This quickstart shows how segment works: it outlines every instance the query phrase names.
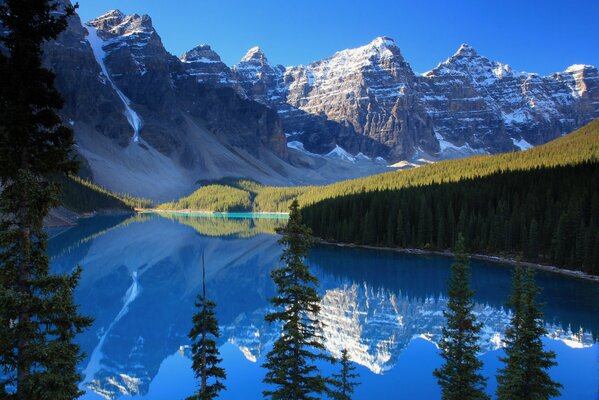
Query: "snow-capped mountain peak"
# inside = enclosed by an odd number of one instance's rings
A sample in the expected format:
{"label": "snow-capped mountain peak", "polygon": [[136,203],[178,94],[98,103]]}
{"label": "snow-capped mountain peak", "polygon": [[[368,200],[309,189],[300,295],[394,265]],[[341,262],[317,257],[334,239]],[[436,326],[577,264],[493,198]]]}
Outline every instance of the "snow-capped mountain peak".
{"label": "snow-capped mountain peak", "polygon": [[590,69],[588,70],[596,69],[594,66],[586,64],[574,64],[566,68],[564,72],[572,74],[575,73],[583,72],[585,70]]}
{"label": "snow-capped mountain peak", "polygon": [[262,51],[260,47],[256,46],[250,49],[249,49],[247,53],[245,54],[241,60],[241,62],[251,62],[258,63],[264,65],[264,64],[268,64],[268,61],[265,55]]}
{"label": "snow-capped mountain peak", "polygon": [[119,36],[123,37],[132,36],[137,36],[140,38],[146,37],[146,41],[149,36],[156,34],[156,32],[153,26],[151,17],[147,15],[141,15],[136,14],[128,15],[123,14],[120,10],[112,10],[87,23],[94,27],[105,36],[110,37],[114,37]]}
{"label": "snow-capped mountain peak", "polygon": [[[343,50],[336,53],[331,57],[321,61],[331,63],[347,69],[353,69],[365,67],[369,65],[378,63],[385,59],[394,61],[400,63],[404,62],[399,48],[392,38],[382,36],[376,38],[366,45],[355,48]],[[321,63],[317,62],[310,65]]]}
{"label": "snow-capped mountain peak", "polygon": [[220,57],[209,45],[205,44],[201,44],[183,54],[180,59],[184,62],[189,63],[193,63],[198,62],[203,63],[218,62],[222,62]]}
{"label": "snow-capped mountain peak", "polygon": [[454,55],[454,57],[478,57],[479,55],[475,49],[470,45],[466,43],[462,43],[459,48]]}

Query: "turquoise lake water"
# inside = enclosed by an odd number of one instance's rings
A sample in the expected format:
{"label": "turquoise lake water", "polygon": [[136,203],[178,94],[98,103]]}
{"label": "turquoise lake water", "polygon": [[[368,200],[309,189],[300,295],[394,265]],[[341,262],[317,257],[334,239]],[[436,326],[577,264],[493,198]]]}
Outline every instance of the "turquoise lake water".
{"label": "turquoise lake water", "polygon": [[[264,357],[278,334],[278,328],[263,321],[276,290],[268,274],[278,265],[281,251],[274,230],[286,221],[280,218],[254,218],[250,215],[211,216],[153,215],[130,216],[100,216],[83,221],[77,226],[50,239],[49,250],[53,271],[66,272],[79,265],[85,269],[75,296],[81,311],[95,318],[94,326],[77,339],[87,356],[82,365],[84,399],[182,399],[191,394],[196,386],[191,368],[188,333],[194,311],[193,302],[201,286],[201,256],[205,253],[208,296],[215,301],[222,332],[219,343],[228,377],[222,399],[261,399]],[[438,399],[441,394],[431,373],[441,362],[436,344],[441,336],[442,312],[447,303],[446,288],[451,258],[402,254],[394,252],[318,245],[312,251],[307,262],[319,279],[326,349],[336,357],[346,347],[361,376],[354,399]],[[546,347],[556,352],[559,365],[551,370],[552,377],[564,385],[562,399],[599,399],[599,284],[539,271],[536,278],[542,292],[548,336],[544,340]],[[476,304],[475,311],[484,325],[480,343],[489,393],[494,393],[496,386],[494,375],[500,365],[501,339],[509,320],[509,311],[504,305],[510,289],[510,266],[472,261],[472,280]],[[336,366],[320,365],[325,374],[336,372]]]}

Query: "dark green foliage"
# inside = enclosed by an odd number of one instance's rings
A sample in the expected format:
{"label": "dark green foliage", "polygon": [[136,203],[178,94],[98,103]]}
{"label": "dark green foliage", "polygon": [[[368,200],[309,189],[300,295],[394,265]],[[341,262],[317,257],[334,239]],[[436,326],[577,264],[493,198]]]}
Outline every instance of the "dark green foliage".
{"label": "dark green foliage", "polygon": [[339,361],[341,365],[341,371],[337,374],[333,374],[333,380],[335,388],[332,396],[334,400],[351,400],[351,396],[354,392],[355,387],[358,385],[357,379],[360,375],[354,372],[356,368],[349,358],[347,349],[343,349],[341,357]]}
{"label": "dark green foliage", "polygon": [[136,208],[148,208],[152,206],[151,201],[122,194],[111,192],[89,181],[73,176],[67,177],[56,177],[55,180],[61,184],[62,190],[60,198],[61,205],[73,211],[80,213],[108,210],[126,210],[131,211]]}
{"label": "dark green foliage", "polygon": [[541,339],[546,333],[543,322],[540,306],[536,301],[538,290],[535,283],[534,272],[531,268],[524,270],[520,267],[516,267],[513,276],[513,288],[509,301],[509,305],[514,310],[510,325],[505,334],[505,348],[506,356],[500,359],[506,365],[498,371],[497,379],[498,383],[497,396],[499,400],[543,400],[559,396],[561,385],[553,381],[547,372],[550,367],[556,365],[554,352],[544,351]]}
{"label": "dark green foliage", "polygon": [[[599,118],[587,125],[565,136],[543,145],[524,151],[492,155],[476,156],[460,159],[439,162],[413,169],[390,172],[367,177],[339,182],[332,185],[307,187],[299,194],[297,198],[301,205],[305,206],[331,198],[367,192],[390,190],[444,183],[458,182],[463,180],[483,177],[505,171],[525,171],[537,168],[565,166],[599,160]],[[281,191],[286,188],[276,188]]]}
{"label": "dark green foliage", "polygon": [[[476,156],[463,159],[444,161],[413,169],[390,172],[358,179],[344,181],[324,186],[284,187],[268,187],[251,180],[242,178],[224,178],[217,181],[206,181],[198,182],[204,185],[219,185],[218,194],[236,199],[232,206],[237,211],[274,212],[285,212],[292,200],[297,199],[302,206],[307,206],[327,199],[363,193],[393,190],[443,183],[459,182],[463,180],[484,177],[506,171],[526,171],[537,168],[564,166],[599,160],[599,118],[574,132],[546,144],[526,151],[484,156]],[[210,199],[215,193],[205,193],[207,200],[202,204],[210,211],[223,211],[216,201]],[[167,209],[185,208],[175,202],[166,204]],[[241,198],[235,190],[240,190],[246,194]],[[423,239],[429,235],[422,231]],[[448,242],[455,243],[455,237]],[[250,199],[249,207],[246,199]],[[429,229],[423,224],[423,229]]]}
{"label": "dark green foliage", "polygon": [[315,235],[327,240],[374,245],[390,245],[411,248],[429,248],[443,250],[455,240],[456,232],[462,231],[471,252],[519,256],[528,261],[546,263],[598,275],[599,269],[596,246],[599,230],[599,207],[594,205],[599,197],[599,162],[586,162],[571,166],[532,169],[527,171],[506,171],[480,178],[464,180],[457,182],[383,191],[366,192],[325,200],[302,209],[304,220],[314,231]]}
{"label": "dark green foliage", "polygon": [[267,355],[267,360],[264,367],[268,370],[264,380],[270,387],[264,392],[264,396],[276,400],[291,400],[318,399],[316,396],[328,390],[326,378],[322,377],[314,362],[319,359],[331,359],[324,354],[324,346],[322,342],[322,329],[317,318],[320,308],[320,298],[316,291],[317,279],[303,262],[312,244],[311,232],[302,222],[297,201],[294,201],[290,208],[290,216],[279,243],[285,247],[281,259],[283,266],[273,271],[271,275],[278,289],[278,294],[271,301],[276,310],[265,317],[266,321],[283,323],[281,335],[275,342],[272,349]]}
{"label": "dark green foliage", "polygon": [[221,185],[207,185],[199,189],[190,195],[175,202],[162,204],[157,207],[162,210],[187,210],[202,211],[225,212],[246,211],[251,209],[251,196],[249,192],[239,189]]}
{"label": "dark green foliage", "polygon": [[[192,365],[196,378],[200,380],[200,386],[198,392],[192,396],[188,397],[188,400],[209,400],[218,397],[218,393],[225,388],[223,381],[226,379],[226,374],[224,369],[218,365],[222,362],[216,341],[219,336],[219,329],[218,322],[215,315],[215,303],[206,298],[204,257],[202,255],[202,267],[203,289],[202,294],[198,295],[195,304],[199,311],[193,316],[193,326],[189,333],[189,337],[192,342],[192,357],[193,361]],[[207,382],[212,379],[212,383]]]}
{"label": "dark green foliage", "polygon": [[265,212],[286,212],[292,200],[307,189],[303,187],[267,187],[249,179],[224,178],[216,181],[197,181],[203,186],[187,197],[172,202],[162,204],[157,207],[162,210],[183,210],[188,209],[200,211],[221,212],[238,212],[242,211]]}
{"label": "dark green foliage", "polygon": [[91,324],[91,320],[78,314],[72,295],[80,274],[80,269],[67,276],[50,275],[46,253],[47,237],[42,228],[43,220],[51,207],[57,207],[59,188],[49,176],[63,176],[76,171],[77,163],[72,159],[73,131],[62,125],[57,112],[62,106],[62,100],[53,85],[55,76],[41,65],[41,47],[44,42],[55,38],[66,27],[67,19],[75,10],[72,6],[60,11],[58,3],[45,0],[5,0],[0,6],[0,78],[0,184],[2,188],[0,202],[0,397],[11,399],[72,399],[79,396],[77,365],[83,357],[78,346],[72,343],[75,336]]}
{"label": "dark green foliage", "polygon": [[463,238],[460,234],[455,247],[455,261],[451,268],[451,275],[448,290],[449,299],[447,310],[443,311],[447,322],[443,329],[443,337],[439,345],[444,364],[433,373],[442,389],[442,399],[447,400],[465,400],[486,399],[490,398],[484,392],[487,380],[478,372],[482,367],[482,362],[475,356],[480,349],[478,342],[478,334],[482,326],[472,312],[473,308],[473,292],[470,287],[470,275],[468,259],[465,251]]}

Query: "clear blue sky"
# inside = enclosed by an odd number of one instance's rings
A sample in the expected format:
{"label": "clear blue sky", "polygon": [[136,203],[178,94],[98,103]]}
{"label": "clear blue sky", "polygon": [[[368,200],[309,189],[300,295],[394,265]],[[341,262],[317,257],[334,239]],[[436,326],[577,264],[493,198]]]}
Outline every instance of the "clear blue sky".
{"label": "clear blue sky", "polygon": [[571,64],[580,63],[599,65],[599,0],[538,1],[522,0],[473,0],[469,1],[433,0],[298,0],[78,0],[80,5],[79,13],[85,22],[111,9],[117,8],[128,14],[149,14],[168,51],[178,56],[199,43],[209,43],[228,65],[236,64],[249,48],[259,45],[273,64],[293,65],[304,64],[332,55],[336,51],[365,44],[378,36],[389,36],[395,39],[405,58],[417,72],[425,72],[454,53],[462,42],[470,43],[479,53],[495,60],[510,64],[515,69],[546,74],[564,69]]}

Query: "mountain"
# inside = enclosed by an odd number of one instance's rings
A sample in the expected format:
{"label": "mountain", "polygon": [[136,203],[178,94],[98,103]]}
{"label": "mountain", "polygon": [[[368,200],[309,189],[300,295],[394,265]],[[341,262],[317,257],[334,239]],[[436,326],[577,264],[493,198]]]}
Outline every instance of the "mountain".
{"label": "mountain", "polygon": [[580,64],[546,77],[514,71],[508,66],[484,58],[468,45],[461,46],[457,53],[423,76],[414,72],[393,40],[383,36],[362,47],[341,51],[330,57],[304,66],[285,67],[271,64],[260,47],[251,48],[238,64],[229,68],[209,45],[202,44],[176,58],[165,49],[149,15],[126,15],[114,9],[84,25],[76,14],[71,19],[66,32],[45,47],[45,64],[57,73],[56,85],[66,100],[62,118],[75,129],[78,153],[84,164],[82,175],[111,190],[166,202],[188,194],[198,187],[197,182],[228,177],[251,178],[268,185],[324,184],[386,171],[388,163],[400,167],[479,153],[493,153],[522,149],[547,142],[599,116],[598,69]]}
{"label": "mountain", "polygon": [[363,176],[383,171],[385,166],[370,162],[356,165],[299,151],[289,152],[281,122],[276,111],[250,99],[234,81],[232,72],[208,46],[199,46],[188,52],[180,59],[167,52],[148,15],[126,15],[117,10],[112,10],[84,25],[76,14],[70,19],[68,28],[57,40],[45,45],[44,62],[57,74],[56,85],[66,101],[62,116],[75,130],[78,152],[84,164],[83,175],[113,191],[160,200],[171,200],[192,192],[198,180],[219,179],[227,176],[252,177],[265,183],[281,185],[330,182],[343,177]]}
{"label": "mountain", "polygon": [[538,145],[569,132],[599,116],[599,74],[594,66],[574,65],[562,72],[543,77],[536,74],[515,71],[508,65],[490,60],[480,55],[471,46],[463,44],[454,55],[424,75],[416,74],[405,60],[393,38],[379,37],[365,46],[338,52],[331,57],[303,66],[293,67],[271,66],[259,48],[252,49],[233,69],[239,72],[239,80],[249,96],[278,110],[286,133],[301,140],[308,151],[327,152],[339,145],[354,154],[361,152],[370,156],[382,156],[394,161],[424,157],[433,159],[454,158],[473,154],[496,153]]}

